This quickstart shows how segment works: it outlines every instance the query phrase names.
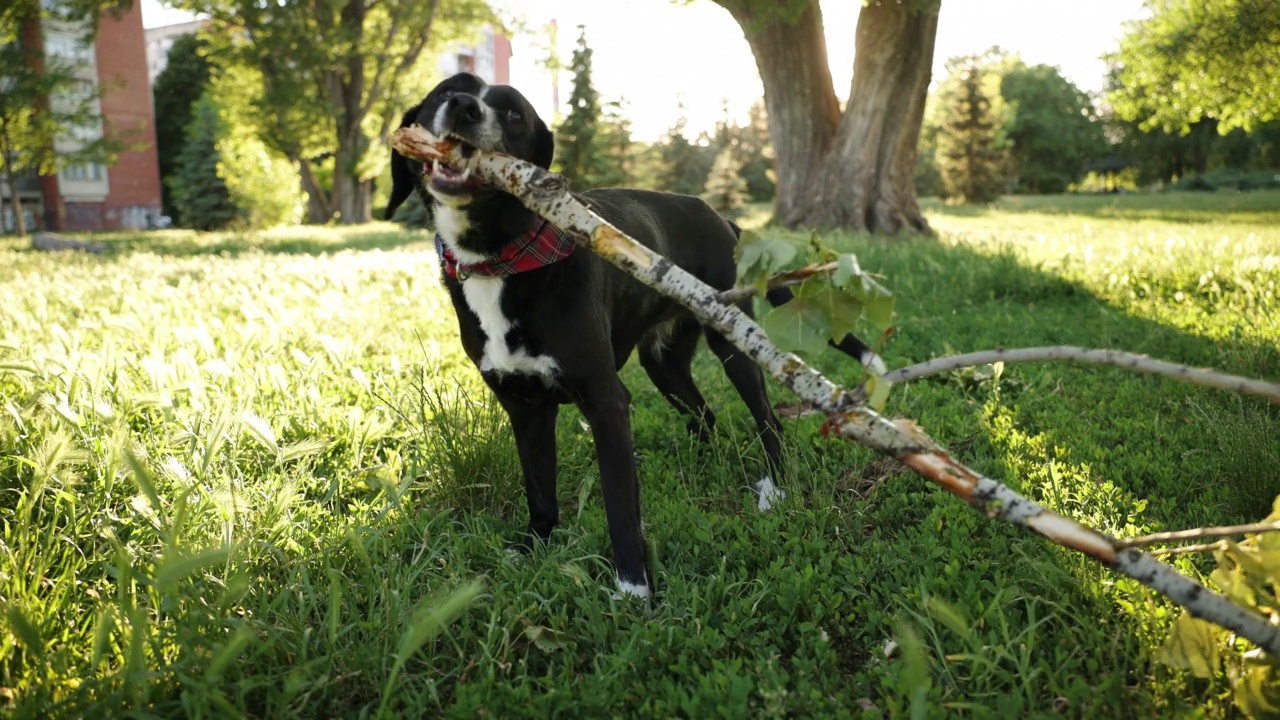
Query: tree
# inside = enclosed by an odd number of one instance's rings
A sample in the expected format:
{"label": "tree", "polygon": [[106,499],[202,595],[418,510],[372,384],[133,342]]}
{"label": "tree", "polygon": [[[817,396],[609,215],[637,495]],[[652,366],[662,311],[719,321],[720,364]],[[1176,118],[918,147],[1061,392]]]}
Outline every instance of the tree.
{"label": "tree", "polygon": [[[43,50],[40,23],[53,20],[80,24],[84,28],[83,45],[91,43],[102,15],[129,7],[127,0],[58,0],[51,1],[18,0],[0,8],[0,170],[14,206],[18,235],[26,234],[24,214],[17,186],[18,175],[28,172],[51,176],[60,166],[93,162],[110,163],[123,145],[118,139],[103,136],[98,103],[102,89],[80,80],[75,62],[48,55]],[[75,143],[55,144],[57,139],[72,139]]]}
{"label": "tree", "polygon": [[[379,143],[398,123],[405,108],[418,101],[433,72],[422,57],[429,44],[457,37],[494,19],[484,0],[312,0],[284,3],[251,0],[174,0],[174,6],[209,16],[210,59],[219,66],[242,64],[260,71],[265,91],[254,101],[257,129],[264,142],[295,164],[308,197],[308,218],[319,223],[335,216],[344,224],[365,222],[371,219],[372,181],[384,169],[388,154]],[[330,156],[333,160],[332,190],[327,190],[318,179],[315,164]]]}
{"label": "tree", "polygon": [[917,142],[932,66],[939,0],[866,3],[860,13],[855,36],[857,48],[846,110],[841,111],[829,71],[821,11],[817,0],[714,0],[734,16],[750,44],[763,84],[776,167],[775,220],[786,226],[840,227],[886,233],[928,229],[918,206],[913,181]]}
{"label": "tree", "polygon": [[178,171],[178,159],[185,143],[185,131],[191,121],[193,108],[208,86],[210,71],[209,63],[204,54],[207,50],[207,42],[196,34],[187,34],[176,39],[168,54],[166,67],[157,77],[153,86],[153,92],[156,132],[156,146],[163,189],[162,196],[165,212],[172,217],[175,224],[181,224],[181,211],[174,202],[170,180]]}
{"label": "tree", "polygon": [[703,191],[710,168],[714,160],[714,155],[688,139],[685,134],[688,121],[680,104],[681,115],[656,144],[656,150],[658,170],[657,185],[658,189],[681,194],[698,195]]}
{"label": "tree", "polygon": [[1275,81],[1280,69],[1280,4],[1272,0],[1148,0],[1151,17],[1131,24],[1116,53],[1107,57],[1118,81],[1107,97],[1121,119],[1140,122],[1143,130],[1159,129],[1186,134],[1195,122],[1215,118],[1220,134],[1239,127],[1247,130],[1280,117],[1280,89]]}
{"label": "tree", "polygon": [[997,126],[991,106],[991,101],[983,87],[983,77],[978,59],[970,57],[951,61],[951,74],[960,80],[947,100],[944,120],[937,139],[937,161],[947,196],[962,203],[983,203],[997,198],[1003,187],[1003,167],[1005,158],[997,139]]}
{"label": "tree", "polygon": [[1046,65],[1026,66],[1020,62],[1004,74],[1000,85],[1000,92],[1009,110],[1003,133],[1011,144],[1010,152],[1015,190],[1034,193],[1059,193],[1083,176],[1087,164],[1106,155],[1109,151],[1102,127],[1088,95],[1062,76],[1056,67]]}
{"label": "tree", "polygon": [[192,108],[193,118],[186,132],[184,148],[178,159],[178,171],[171,179],[171,193],[187,226],[200,230],[216,230],[230,225],[239,215],[226,183],[218,171],[219,155],[217,147],[218,141],[224,130],[215,102],[206,91]]}
{"label": "tree", "polygon": [[747,185],[747,197],[754,202],[772,201],[776,190],[773,167],[774,158],[769,136],[768,121],[763,99],[752,104],[749,110],[747,125],[735,126],[733,130],[735,156],[742,168],[741,173]]}
{"label": "tree", "polygon": [[708,176],[702,198],[714,209],[722,213],[732,213],[739,210],[746,203],[748,186],[742,174],[743,167],[737,157],[733,147],[726,147],[718,153]]}
{"label": "tree", "polygon": [[595,178],[602,172],[604,163],[597,138],[597,133],[602,113],[600,99],[591,79],[593,50],[587,44],[585,26],[578,25],[579,35],[571,58],[570,69],[573,75],[572,88],[569,100],[569,112],[556,130],[556,160],[559,172],[567,178],[574,187],[581,189],[596,187]]}

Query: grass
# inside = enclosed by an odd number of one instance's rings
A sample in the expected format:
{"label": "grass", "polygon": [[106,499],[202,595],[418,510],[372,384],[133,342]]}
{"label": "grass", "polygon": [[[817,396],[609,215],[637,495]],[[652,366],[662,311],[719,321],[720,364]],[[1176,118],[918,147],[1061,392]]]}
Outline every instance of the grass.
{"label": "grass", "polygon": [[[721,419],[713,444],[697,445],[634,364],[625,368],[659,588],[653,609],[611,599],[608,538],[589,433],[575,410],[560,414],[561,525],[548,546],[517,562],[504,549],[525,520],[517,465],[505,421],[460,350],[427,235],[381,225],[351,230],[308,229],[239,236],[171,232],[104,237],[113,247],[105,257],[32,253],[15,240],[0,240],[0,700],[9,717],[274,717],[527,716],[838,717],[906,714],[914,701],[932,717],[1231,717],[1224,680],[1201,681],[1151,661],[1174,613],[1141,587],[1015,529],[991,524],[941,491],[856,447],[819,437],[817,419],[787,420],[791,496],[778,513],[757,514],[748,489],[760,466],[749,417],[707,352],[694,368]],[[887,240],[836,234],[822,238],[885,276],[899,297],[897,328],[883,352],[894,367],[955,351],[1061,343],[1120,348],[1280,380],[1280,192],[1244,194],[1020,198],[979,209],[928,206],[938,239]],[[1008,366],[1000,378],[960,372],[896,387],[887,411],[916,418],[966,462],[1068,515],[1118,535],[1261,518],[1280,489],[1280,417],[1271,405],[1098,367]],[[854,382],[860,370],[839,356],[816,358],[840,382]],[[1178,566],[1196,574],[1210,569],[1206,558],[1179,557]]]}

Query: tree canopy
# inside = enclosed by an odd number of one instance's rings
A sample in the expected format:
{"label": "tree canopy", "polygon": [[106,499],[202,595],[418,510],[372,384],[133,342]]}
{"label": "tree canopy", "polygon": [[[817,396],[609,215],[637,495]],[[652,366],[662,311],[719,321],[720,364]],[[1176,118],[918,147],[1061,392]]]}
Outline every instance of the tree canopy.
{"label": "tree canopy", "polygon": [[[344,223],[364,222],[371,218],[372,180],[385,168],[387,153],[377,141],[387,136],[405,108],[419,100],[434,71],[424,60],[424,50],[460,38],[494,19],[484,0],[309,0],[298,3],[263,3],[256,0],[174,0],[174,6],[209,16],[210,59],[219,67],[241,65],[256,69],[263,80],[263,91],[254,103],[259,135],[266,144],[296,164],[309,197],[309,219],[320,222],[336,216]],[[314,164],[331,157],[333,161],[332,189],[318,182]]]}
{"label": "tree canopy", "polygon": [[1280,2],[1273,0],[1147,0],[1150,18],[1132,23],[1117,52],[1108,58],[1114,67],[1116,84],[1108,97],[1120,119],[1140,122],[1143,130],[1159,129],[1186,134],[1194,123],[1207,118],[1215,119],[1221,134],[1236,128],[1248,130],[1280,117]]}

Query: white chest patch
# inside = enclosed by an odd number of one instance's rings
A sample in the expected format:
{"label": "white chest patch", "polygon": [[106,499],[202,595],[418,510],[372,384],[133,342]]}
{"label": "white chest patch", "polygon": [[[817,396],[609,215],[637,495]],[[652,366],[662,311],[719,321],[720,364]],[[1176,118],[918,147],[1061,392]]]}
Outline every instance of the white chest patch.
{"label": "white chest patch", "polygon": [[481,327],[487,338],[480,364],[480,370],[502,373],[538,375],[548,382],[560,370],[556,360],[548,355],[530,356],[523,348],[512,351],[507,342],[506,335],[516,324],[501,311],[501,296],[505,282],[503,278],[474,276],[462,281],[462,289],[467,304],[479,319]]}

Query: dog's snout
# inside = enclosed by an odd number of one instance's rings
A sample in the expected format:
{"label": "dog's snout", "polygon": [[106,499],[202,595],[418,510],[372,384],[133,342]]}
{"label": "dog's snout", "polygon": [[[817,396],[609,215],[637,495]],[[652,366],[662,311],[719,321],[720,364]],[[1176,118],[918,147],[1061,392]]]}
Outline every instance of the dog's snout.
{"label": "dog's snout", "polygon": [[451,127],[456,128],[478,124],[483,118],[484,114],[479,102],[473,95],[459,95],[449,99],[446,114]]}

